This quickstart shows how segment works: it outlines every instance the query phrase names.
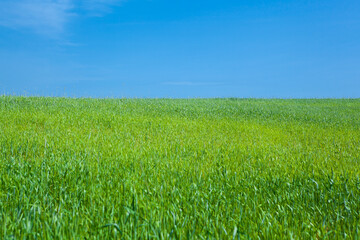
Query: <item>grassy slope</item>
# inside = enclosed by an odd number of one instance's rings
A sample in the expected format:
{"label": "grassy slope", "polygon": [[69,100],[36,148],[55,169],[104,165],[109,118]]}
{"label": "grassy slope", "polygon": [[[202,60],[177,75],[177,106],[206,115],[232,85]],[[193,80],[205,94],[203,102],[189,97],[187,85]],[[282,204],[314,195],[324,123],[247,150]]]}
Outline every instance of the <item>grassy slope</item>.
{"label": "grassy slope", "polygon": [[1,96],[0,101],[0,238],[77,238],[82,237],[104,239],[111,237],[140,238],[147,236],[163,238],[188,238],[192,237],[229,238],[278,238],[359,237],[360,217],[360,99],[344,100],[290,100],[212,99],[173,100],[165,99],[82,99],[17,97]]}

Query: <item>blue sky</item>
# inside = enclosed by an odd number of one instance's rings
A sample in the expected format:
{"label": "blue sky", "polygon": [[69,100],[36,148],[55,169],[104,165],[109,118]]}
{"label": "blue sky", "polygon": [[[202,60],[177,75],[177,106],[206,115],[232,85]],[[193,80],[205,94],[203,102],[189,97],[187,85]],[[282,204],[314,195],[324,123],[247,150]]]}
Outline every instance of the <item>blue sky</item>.
{"label": "blue sky", "polygon": [[210,0],[204,1],[174,0],[0,0],[0,94],[35,95],[81,97],[232,97],[287,98],[360,97],[360,1],[356,0],[311,0],[266,1],[254,0]]}

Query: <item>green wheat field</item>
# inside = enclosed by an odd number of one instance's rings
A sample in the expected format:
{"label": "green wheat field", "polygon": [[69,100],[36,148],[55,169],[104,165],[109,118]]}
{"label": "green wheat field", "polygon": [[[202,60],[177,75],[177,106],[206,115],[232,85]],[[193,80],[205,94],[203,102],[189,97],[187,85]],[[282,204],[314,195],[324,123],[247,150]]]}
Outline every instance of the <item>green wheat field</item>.
{"label": "green wheat field", "polygon": [[108,99],[0,96],[0,239],[360,239],[360,99],[182,99]]}

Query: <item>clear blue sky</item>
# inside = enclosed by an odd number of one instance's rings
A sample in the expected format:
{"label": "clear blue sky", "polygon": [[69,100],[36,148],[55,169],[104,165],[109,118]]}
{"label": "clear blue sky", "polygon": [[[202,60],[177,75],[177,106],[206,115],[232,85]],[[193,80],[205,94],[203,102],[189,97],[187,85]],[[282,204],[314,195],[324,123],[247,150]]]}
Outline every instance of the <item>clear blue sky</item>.
{"label": "clear blue sky", "polygon": [[80,97],[268,97],[290,98],[308,97],[360,97],[360,0],[290,0],[286,1],[272,0],[205,0],[126,0],[0,0],[0,94],[35,95]]}

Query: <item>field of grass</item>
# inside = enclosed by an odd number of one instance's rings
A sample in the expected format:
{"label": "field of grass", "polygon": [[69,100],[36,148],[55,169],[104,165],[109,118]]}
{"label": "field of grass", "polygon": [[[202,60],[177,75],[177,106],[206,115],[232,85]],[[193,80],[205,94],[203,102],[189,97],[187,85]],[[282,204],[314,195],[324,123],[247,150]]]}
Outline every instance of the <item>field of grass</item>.
{"label": "field of grass", "polygon": [[360,237],[360,99],[289,100],[235,99],[82,99],[0,96],[0,239],[235,239],[327,239],[342,238],[355,239]]}

